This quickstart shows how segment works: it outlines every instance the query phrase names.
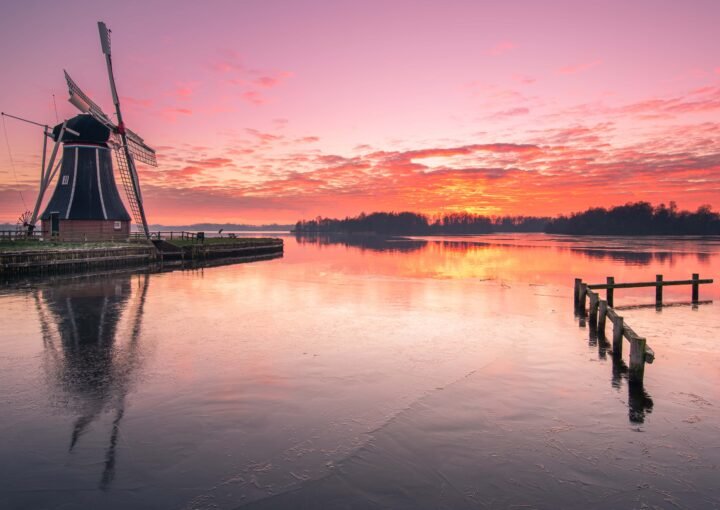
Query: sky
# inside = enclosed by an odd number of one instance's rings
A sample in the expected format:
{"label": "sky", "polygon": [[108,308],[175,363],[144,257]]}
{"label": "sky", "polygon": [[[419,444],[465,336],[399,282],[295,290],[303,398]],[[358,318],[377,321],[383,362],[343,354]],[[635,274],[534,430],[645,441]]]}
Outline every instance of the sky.
{"label": "sky", "polygon": [[[78,113],[68,101],[62,70],[66,69],[83,90],[110,115],[113,107],[95,22],[103,20],[112,31],[113,64],[125,122],[158,152],[158,168],[138,165],[148,222],[173,225],[202,222],[289,223],[318,216],[339,217],[374,211],[414,211],[432,215],[459,211],[492,215],[552,215],[643,200],[657,204],[675,201],[681,209],[720,205],[720,2],[709,1],[420,1],[395,0],[144,2],[49,2],[0,0],[0,107],[2,111],[52,125]],[[0,221],[13,222],[36,201],[43,139],[41,129],[5,117],[0,134]]]}

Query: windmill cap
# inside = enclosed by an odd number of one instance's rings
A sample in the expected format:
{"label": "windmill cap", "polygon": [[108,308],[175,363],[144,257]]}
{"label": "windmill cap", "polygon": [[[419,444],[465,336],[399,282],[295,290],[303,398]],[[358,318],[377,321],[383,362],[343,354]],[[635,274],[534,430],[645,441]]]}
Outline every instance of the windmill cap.
{"label": "windmill cap", "polygon": [[[111,133],[110,129],[89,115],[85,114],[81,114],[69,119],[66,123],[66,127],[76,131],[79,135],[74,135],[66,130],[63,134],[62,142],[106,143],[110,137]],[[52,135],[54,140],[57,141],[60,135],[62,124],[58,124],[53,129]]]}

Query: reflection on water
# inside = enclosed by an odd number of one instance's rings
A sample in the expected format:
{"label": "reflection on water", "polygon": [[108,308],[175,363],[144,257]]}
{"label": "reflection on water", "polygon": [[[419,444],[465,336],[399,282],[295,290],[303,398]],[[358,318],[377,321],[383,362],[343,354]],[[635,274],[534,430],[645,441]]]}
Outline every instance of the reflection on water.
{"label": "reflection on water", "polygon": [[369,235],[321,234],[296,234],[296,242],[300,244],[333,245],[338,245],[358,248],[362,250],[383,251],[412,252],[423,248],[428,244],[425,240]]}
{"label": "reflection on water", "polygon": [[[116,451],[121,421],[124,415],[126,397],[135,381],[140,366],[139,343],[140,328],[149,279],[148,274],[134,277],[139,289],[131,304],[131,275],[110,277],[96,276],[43,287],[35,291],[34,296],[42,331],[44,350],[44,366],[49,380],[59,392],[57,399],[76,417],[68,446],[71,453],[91,425],[104,413],[113,413],[100,483],[101,488],[106,489],[113,480],[116,463]],[[124,313],[128,315],[129,329],[124,339],[118,336],[119,321]]]}
{"label": "reflection on water", "polygon": [[612,377],[611,381],[612,387],[619,391],[621,390],[624,383],[627,388],[628,400],[628,415],[630,423],[643,424],[645,421],[646,414],[652,413],[654,403],[652,399],[645,389],[643,383],[630,382],[628,378],[628,366],[622,358],[617,356],[612,356]]}
{"label": "reflection on water", "polygon": [[[0,335],[0,508],[208,509],[261,508],[659,508],[720,508],[716,466],[720,465],[720,401],[718,284],[701,287],[702,307],[667,306],[655,311],[653,288],[616,291],[615,301],[635,331],[647,338],[657,356],[645,371],[645,388],[628,382],[627,359],[613,356],[608,340],[586,325],[584,313],[573,314],[573,278],[591,282],[652,280],[659,273],[670,279],[687,278],[691,272],[718,278],[719,240],[590,238],[524,235],[497,235],[453,238],[286,237],[284,259],[151,274],[117,274],[28,283],[0,290],[0,322],[13,325]],[[687,302],[687,289],[667,288],[667,302]]]}

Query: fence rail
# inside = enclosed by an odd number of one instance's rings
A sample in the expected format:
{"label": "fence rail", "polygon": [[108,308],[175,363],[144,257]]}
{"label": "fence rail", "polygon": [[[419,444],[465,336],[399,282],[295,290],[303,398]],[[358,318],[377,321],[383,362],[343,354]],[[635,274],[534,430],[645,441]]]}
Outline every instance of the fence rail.
{"label": "fence rail", "polygon": [[[693,302],[699,302],[699,285],[707,284],[711,284],[715,281],[712,279],[700,279],[699,274],[693,273],[691,279],[685,280],[664,280],[662,275],[656,275],[656,280],[653,282],[642,282],[616,283],[613,277],[607,277],[605,284],[586,284],[587,289],[596,290],[606,290],[606,299],[610,307],[614,306],[614,289],[620,289],[654,287],[656,288],[656,305],[662,305],[663,295],[662,289],[667,286],[672,286],[691,285],[692,289],[691,293]],[[576,278],[576,297],[578,290],[578,283],[582,283],[582,280]]]}
{"label": "fence rail", "polygon": [[[195,240],[199,241],[204,239],[204,232],[173,231],[150,231],[150,239],[159,240]],[[146,238],[145,234],[141,232],[134,232],[130,234],[130,240],[145,240]]]}

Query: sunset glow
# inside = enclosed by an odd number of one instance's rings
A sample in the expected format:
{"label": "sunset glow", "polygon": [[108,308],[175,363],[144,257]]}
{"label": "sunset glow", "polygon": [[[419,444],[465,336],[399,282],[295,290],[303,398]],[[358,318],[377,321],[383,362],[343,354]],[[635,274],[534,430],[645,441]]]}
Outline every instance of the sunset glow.
{"label": "sunset glow", "polygon": [[[338,217],[373,211],[407,210],[431,214],[462,211],[493,215],[550,215],[641,200],[656,203],[674,201],[683,209],[720,205],[720,42],[717,36],[720,2],[569,2],[561,1],[461,2],[328,2],[233,1],[179,5],[175,2],[94,2],[6,4],[0,18],[1,111],[55,125],[54,93],[60,121],[77,113],[67,100],[63,69],[109,114],[113,108],[95,23],[102,19],[111,28],[115,71],[126,123],[158,151],[158,168],[138,167],[149,222],[178,225],[198,222],[289,223],[319,215]],[[0,144],[0,222],[12,222],[35,202],[42,146],[41,129],[5,118]]]}

